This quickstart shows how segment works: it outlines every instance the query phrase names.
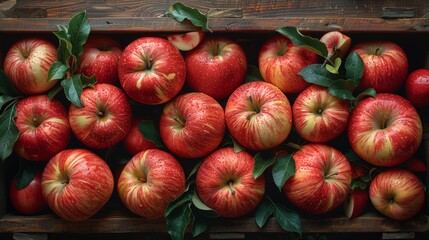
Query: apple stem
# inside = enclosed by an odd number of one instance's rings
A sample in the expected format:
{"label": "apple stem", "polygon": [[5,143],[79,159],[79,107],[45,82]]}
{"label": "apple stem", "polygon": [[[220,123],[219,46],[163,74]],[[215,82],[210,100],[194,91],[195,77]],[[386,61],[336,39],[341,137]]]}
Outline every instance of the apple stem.
{"label": "apple stem", "polygon": [[386,127],[387,123],[389,117],[385,114],[384,113],[382,118],[381,122],[382,120],[380,128],[383,129],[385,129],[387,126]]}
{"label": "apple stem", "polygon": [[377,47],[375,51],[375,55],[377,56],[381,55],[380,54],[381,49]]}
{"label": "apple stem", "polygon": [[330,178],[328,177],[334,176],[340,174],[337,172],[339,171],[335,172],[329,174],[325,176],[325,179]]}
{"label": "apple stem", "polygon": [[182,118],[175,116],[172,118],[177,122],[183,126],[185,125],[185,121],[182,120]]}
{"label": "apple stem", "polygon": [[233,187],[233,182],[231,181],[229,181],[229,187],[232,195],[236,194],[235,193],[235,191]]}

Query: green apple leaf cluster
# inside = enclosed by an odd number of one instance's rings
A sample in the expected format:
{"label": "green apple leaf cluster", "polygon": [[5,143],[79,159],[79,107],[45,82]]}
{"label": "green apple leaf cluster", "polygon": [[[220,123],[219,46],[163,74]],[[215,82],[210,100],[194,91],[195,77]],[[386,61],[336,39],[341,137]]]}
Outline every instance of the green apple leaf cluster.
{"label": "green apple leaf cluster", "polygon": [[73,16],[69,22],[68,27],[58,25],[58,31],[53,33],[59,39],[59,46],[57,52],[57,60],[51,66],[48,73],[48,81],[56,80],[60,80],[60,86],[53,88],[48,94],[52,99],[62,88],[66,97],[70,102],[79,107],[83,107],[80,97],[84,88],[87,87],[93,86],[96,82],[95,76],[88,77],[78,73],[77,72],[80,62],[79,57],[83,52],[83,45],[85,44],[90,32],[90,26],[87,19],[86,10]]}
{"label": "green apple leaf cluster", "polygon": [[189,20],[193,25],[197,27],[201,27],[202,31],[211,31],[211,30],[208,25],[208,21],[207,16],[201,13],[198,9],[189,7],[179,2],[176,2],[170,6],[166,12],[167,15],[171,15],[174,19],[181,23],[186,20]]}

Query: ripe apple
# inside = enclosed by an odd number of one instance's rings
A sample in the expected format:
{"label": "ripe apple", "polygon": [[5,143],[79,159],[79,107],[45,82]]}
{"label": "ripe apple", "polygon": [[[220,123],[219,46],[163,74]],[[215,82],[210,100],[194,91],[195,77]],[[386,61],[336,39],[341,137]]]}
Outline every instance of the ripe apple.
{"label": "ripe apple", "polygon": [[240,217],[250,212],[257,207],[262,199],[265,192],[265,177],[262,175],[256,179],[253,178],[252,173],[254,166],[253,156],[246,151],[234,152],[234,148],[222,148],[217,150],[205,158],[202,163],[197,172],[196,179],[196,189],[200,198],[207,206],[211,208],[223,217]]}
{"label": "ripe apple", "polygon": [[284,185],[282,190],[287,199],[294,205],[307,213],[320,215],[332,211],[342,204],[347,197],[350,190],[350,186],[352,178],[352,170],[348,160],[340,151],[328,145],[317,143],[311,143],[303,145],[301,149],[292,154],[296,167],[295,175],[289,178]]}
{"label": "ripe apple", "polygon": [[352,169],[352,179],[356,179],[365,185],[361,186],[360,184],[355,186],[351,186],[351,189],[346,199],[343,204],[343,208],[347,217],[351,219],[359,216],[363,214],[368,204],[369,200],[369,196],[367,187],[368,183],[363,180],[364,176],[368,173],[368,169],[365,167],[354,162],[350,162]]}
{"label": "ripe apple", "polygon": [[402,169],[393,168],[380,173],[374,177],[369,186],[369,193],[370,199],[374,207],[381,213],[386,216],[395,220],[408,220],[422,210],[425,199],[425,192],[422,184],[418,177],[406,170]]}
{"label": "ripe apple", "polygon": [[91,35],[86,42],[83,47],[84,48],[83,52],[80,56],[80,63],[78,71],[89,77],[95,75],[96,79],[98,83],[105,83],[116,84],[118,81],[118,62],[122,52],[122,47],[117,40],[111,37],[104,35]]}
{"label": "ripe apple", "polygon": [[275,86],[269,83],[260,81],[244,83],[234,91],[228,99],[225,108],[225,118],[228,129],[233,138],[240,144],[247,149],[259,151],[273,148],[281,144],[288,136],[292,127],[292,110],[288,98]]}
{"label": "ripe apple", "polygon": [[169,203],[185,191],[185,174],[183,169],[179,162],[170,154],[164,151],[157,149],[149,149],[141,152],[134,156],[124,168],[118,180],[118,193],[122,201],[129,210],[138,215],[147,218],[162,218]]}
{"label": "ripe apple", "polygon": [[92,88],[85,88],[81,95],[81,100],[84,107],[78,107],[72,104],[69,109],[69,120],[71,128],[75,136],[87,147],[101,149],[111,147],[121,141],[128,133],[131,127],[132,119],[132,113],[131,106],[125,93],[119,88],[110,84],[103,83],[97,84]]}
{"label": "ripe apple", "polygon": [[258,58],[260,73],[265,81],[278,87],[283,93],[293,94],[301,92],[311,84],[307,82],[297,73],[308,65],[316,63],[318,60],[317,54],[293,44],[290,39],[284,36],[275,36],[265,42],[260,49]]}
{"label": "ripe apple", "polygon": [[154,142],[150,141],[144,136],[140,130],[139,125],[141,121],[145,119],[145,117],[137,117],[133,119],[130,131],[128,133],[124,138],[123,141],[123,145],[128,152],[133,156],[138,153],[144,150],[158,148]]}
{"label": "ripe apple", "polygon": [[16,42],[10,47],[5,56],[3,68],[6,73],[17,90],[26,95],[34,95],[46,92],[56,84],[57,80],[48,81],[48,72],[53,62],[57,60],[57,48],[50,42],[41,38],[31,37],[22,39]]}
{"label": "ripe apple", "polygon": [[188,158],[197,158],[206,156],[216,149],[222,141],[225,131],[225,122],[224,111],[221,105],[213,98],[203,93],[197,92],[192,92],[180,95],[168,103],[163,109],[160,119],[159,125],[161,138],[169,150],[173,153],[181,157]]}
{"label": "ripe apple", "polygon": [[408,59],[403,49],[398,44],[388,41],[369,40],[359,43],[352,48],[351,52],[357,52],[362,59],[364,66],[364,72],[361,80],[356,90],[361,91],[372,87],[377,93],[393,93],[400,89],[405,82],[408,72]]}
{"label": "ripe apple", "polygon": [[403,168],[412,172],[416,174],[419,173],[425,173],[427,170],[425,163],[420,159],[416,157],[414,157],[404,162],[404,164]]}
{"label": "ripe apple", "polygon": [[17,115],[15,119],[15,124],[17,127],[19,132],[19,136],[14,146],[14,150],[18,156],[28,160],[36,160],[47,161],[59,152],[67,148],[71,135],[71,128],[69,124],[67,111],[60,101],[54,99],[50,100],[48,96],[43,94],[41,95],[27,96],[18,102],[16,106]]}
{"label": "ripe apple", "polygon": [[299,135],[306,140],[312,142],[317,142],[321,143],[330,141],[336,138],[346,129],[349,117],[349,101],[335,97],[328,93],[327,88],[316,85],[311,85],[298,95],[298,96],[294,102],[292,108],[293,123]]}
{"label": "ripe apple", "polygon": [[155,105],[164,103],[170,100],[180,92],[185,82],[186,72],[186,68],[184,60],[180,52],[168,40],[157,37],[142,37],[130,43],[123,51],[118,64],[118,73],[120,83],[126,94],[132,99],[139,103]]}
{"label": "ripe apple", "polygon": [[9,184],[9,198],[12,205],[15,210],[22,214],[27,215],[31,215],[40,213],[47,207],[47,203],[43,197],[41,184],[42,180],[42,171],[36,171],[34,177],[28,185],[23,188],[18,189],[17,184],[17,176],[13,177]]}
{"label": "ripe apple", "polygon": [[320,38],[321,43],[322,42],[326,45],[328,52],[328,59],[329,57],[331,61],[333,61],[337,58],[343,58],[346,54],[351,44],[351,38],[344,34],[338,31],[330,31],[326,33]]}
{"label": "ripe apple", "polygon": [[398,95],[390,93],[382,93],[372,97],[367,98],[359,102],[351,113],[348,129],[348,138],[351,146],[356,153],[364,160],[374,165],[387,167],[397,165],[409,159],[418,149],[422,140],[422,123],[418,113],[411,103],[404,98]]}
{"label": "ripe apple", "polygon": [[412,72],[407,78],[405,84],[405,88],[406,98],[417,108],[423,108],[429,105],[429,69],[417,69]]}
{"label": "ripe apple", "polygon": [[198,31],[193,31],[195,32],[190,32],[175,34],[168,35],[167,38],[176,48],[182,51],[188,51],[193,49],[200,43],[201,43],[204,37],[204,32]]}
{"label": "ripe apple", "polygon": [[212,38],[206,38],[195,48],[187,53],[185,58],[187,73],[187,82],[191,88],[195,91],[204,93],[218,100],[223,99],[230,95],[236,88],[244,82],[247,69],[247,60],[246,55],[241,46],[235,42],[224,37],[214,37]]}
{"label": "ripe apple", "polygon": [[113,190],[114,183],[112,173],[106,162],[97,155],[90,151],[85,149],[68,149],[62,151],[50,159],[43,172],[42,179],[42,187],[43,195],[52,211],[60,217],[68,221],[82,221],[91,217],[101,209],[111,197]]}

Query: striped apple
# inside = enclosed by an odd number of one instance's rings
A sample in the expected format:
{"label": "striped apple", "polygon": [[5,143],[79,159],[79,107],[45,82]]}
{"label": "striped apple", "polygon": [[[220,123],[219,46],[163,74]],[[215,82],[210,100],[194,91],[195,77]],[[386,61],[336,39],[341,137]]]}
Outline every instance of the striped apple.
{"label": "striped apple", "polygon": [[48,71],[54,61],[56,61],[57,49],[53,43],[41,38],[25,38],[18,41],[11,46],[5,55],[3,69],[10,79],[10,80],[17,90],[26,95],[35,95],[47,92],[50,89],[57,83],[58,80],[48,81]]}
{"label": "striped apple", "polygon": [[311,85],[298,95],[292,107],[293,115],[293,121],[295,128],[300,136],[306,140],[312,142],[327,142],[336,138],[346,129],[349,117],[349,101],[335,97],[327,92],[327,88],[316,85]]}
{"label": "striped apple", "polygon": [[258,59],[260,72],[264,80],[276,86],[285,93],[298,93],[302,91],[311,84],[307,82],[297,73],[308,65],[317,63],[318,59],[317,55],[314,53],[301,47],[294,45],[289,38],[282,36],[275,36],[266,41],[260,49]]}
{"label": "striped apple", "polygon": [[293,154],[293,158],[295,162],[296,168],[295,175],[289,178],[284,185],[282,190],[287,199],[294,205],[305,212],[318,215],[330,212],[342,204],[348,195],[350,188],[352,177],[352,169],[350,163],[340,151],[328,145],[317,143],[311,143],[305,145]]}
{"label": "striped apple", "polygon": [[88,219],[98,212],[106,203],[110,198],[112,194],[114,184],[112,172],[104,160],[94,153],[85,149],[68,149],[62,151],[50,159],[43,172],[42,179],[42,189],[43,195],[52,211],[63,219],[70,221],[82,221]]}
{"label": "striped apple", "polygon": [[134,156],[127,164],[121,172],[118,182],[118,193],[123,203],[129,210],[138,215],[147,218],[159,218],[163,217],[168,204],[185,191],[185,173],[180,163],[170,154],[162,150],[156,149],[149,149],[141,152]]}
{"label": "striped apple", "polygon": [[209,207],[216,211],[220,216],[227,217],[238,217],[242,216],[256,208],[262,199],[265,192],[265,177],[263,175],[254,180],[252,173],[254,166],[253,156],[245,151],[235,152],[233,148],[222,148],[217,150],[204,159],[196,175],[196,186],[197,192],[201,200]]}
{"label": "striped apple", "polygon": [[370,184],[369,191],[370,200],[375,208],[384,215],[395,220],[406,220],[411,218],[423,209],[425,198],[425,191],[421,182],[417,176],[407,170],[394,168],[380,173],[374,177]]}
{"label": "striped apple", "polygon": [[258,81],[256,82],[250,82],[242,85],[235,90],[228,99],[225,109],[225,118],[228,130],[234,139],[245,148],[252,150],[264,150],[273,148],[281,144],[288,136],[292,127],[292,112],[290,103],[287,97],[275,86],[266,82]]}
{"label": "striped apple", "polygon": [[377,94],[375,98],[371,97],[365,99],[358,103],[352,112],[350,117],[348,129],[348,137],[350,144],[355,152],[364,160],[374,165],[387,167],[391,166],[395,166],[411,158],[418,149],[422,140],[422,123],[419,114],[410,102],[399,95],[388,93]]}

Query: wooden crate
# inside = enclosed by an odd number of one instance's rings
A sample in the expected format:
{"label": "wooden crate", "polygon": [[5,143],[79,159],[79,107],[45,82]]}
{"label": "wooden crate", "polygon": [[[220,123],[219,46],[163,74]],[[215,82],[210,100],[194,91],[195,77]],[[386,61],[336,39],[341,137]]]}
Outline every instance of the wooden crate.
{"label": "wooden crate", "polygon": [[[410,69],[423,67],[429,48],[429,2],[424,0],[414,1],[389,1],[366,0],[358,1],[336,0],[308,1],[268,1],[249,0],[207,1],[185,0],[184,4],[197,8],[209,16],[209,27],[217,34],[225,34],[238,41],[249,51],[255,53],[249,62],[255,64],[257,47],[270,36],[275,34],[274,30],[286,26],[297,26],[301,32],[317,37],[326,31],[337,30],[347,33],[355,41],[380,38],[393,40],[401,45],[409,55]],[[164,14],[166,10],[174,1],[159,0],[155,1],[128,0],[118,1],[103,1],[99,0],[81,1],[62,1],[0,0],[0,42],[5,48],[19,37],[30,35],[41,35],[54,38],[51,32],[56,31],[59,24],[66,25],[73,15],[83,10],[87,11],[92,33],[112,34],[125,44],[142,35],[155,35],[164,36],[168,33],[192,31],[197,29],[189,24],[181,24]],[[151,220],[143,219],[132,214],[113,198],[95,217],[83,222],[71,223],[60,219],[51,213],[34,216],[22,216],[9,211],[2,201],[6,194],[4,187],[7,177],[3,176],[0,168],[0,210],[8,211],[0,220],[0,233],[7,234],[21,232],[87,234],[115,233],[119,234],[134,233],[166,233],[164,220]],[[424,211],[411,220],[399,222],[390,220],[375,211],[371,211],[358,218],[350,220],[338,213],[322,217],[304,217],[302,221],[304,233],[394,233],[417,232],[423,236],[429,233],[428,205]],[[240,218],[215,222],[207,232],[212,233],[280,233],[284,232],[272,218],[262,230],[257,227],[253,218]],[[423,116],[425,125],[425,133],[422,153],[429,164],[429,118],[427,112]],[[426,186],[429,182],[428,175],[427,177]]]}

